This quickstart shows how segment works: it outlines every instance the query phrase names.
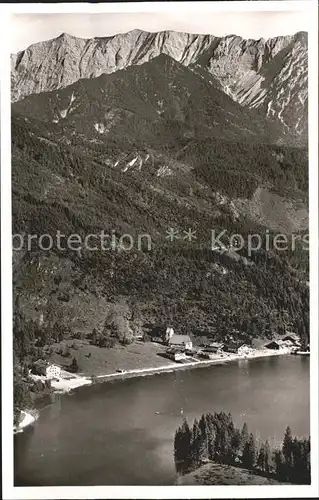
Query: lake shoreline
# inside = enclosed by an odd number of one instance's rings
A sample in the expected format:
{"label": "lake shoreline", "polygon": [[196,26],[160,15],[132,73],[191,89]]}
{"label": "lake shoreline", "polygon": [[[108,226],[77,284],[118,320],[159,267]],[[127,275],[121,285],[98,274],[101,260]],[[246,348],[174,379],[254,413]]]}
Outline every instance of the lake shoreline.
{"label": "lake shoreline", "polygon": [[[83,374],[73,374],[70,378],[70,373],[66,372],[68,378],[52,380],[51,385],[53,390],[53,394],[69,394],[85,386],[93,386],[99,384],[106,383],[118,380],[122,380],[158,375],[162,373],[168,373],[185,370],[224,365],[238,361],[247,361],[269,357],[291,355],[291,349],[268,350],[256,350],[248,355],[228,354],[218,355],[215,359],[190,361],[182,363],[173,363],[151,368],[144,368],[128,370],[122,373],[116,372],[108,374],[103,374],[90,377]],[[17,428],[14,428],[14,434],[25,431],[24,429],[34,424],[39,416],[38,410],[34,408],[23,410],[24,417]],[[34,379],[39,379],[46,380],[45,376],[33,376]]]}
{"label": "lake shoreline", "polygon": [[183,363],[173,363],[170,365],[165,365],[157,367],[132,370],[128,370],[123,373],[117,373],[98,375],[95,378],[97,383],[103,383],[114,380],[122,380],[130,378],[137,378],[145,376],[151,376],[163,373],[184,370],[190,369],[203,368],[215,365],[222,365],[237,361],[259,359],[267,357],[279,356],[291,354],[290,350],[286,350],[274,351],[266,349],[268,350],[256,351],[250,355],[246,355],[230,354],[217,357],[211,360],[205,360],[191,361]]}
{"label": "lake shoreline", "polygon": [[53,379],[51,383],[55,393],[68,393],[85,385],[94,385],[98,383],[106,383],[115,380],[123,380],[131,378],[137,378],[147,376],[151,376],[163,373],[167,373],[175,371],[208,367],[215,365],[222,365],[233,362],[265,358],[266,357],[281,356],[291,354],[291,349],[272,350],[268,349],[266,350],[257,350],[248,355],[229,354],[217,355],[215,359],[207,360],[188,361],[181,363],[177,362],[155,367],[143,368],[139,368],[123,371],[122,373],[118,372],[96,375],[92,377],[88,376],[83,373],[70,376],[67,371],[68,378],[56,380]]}

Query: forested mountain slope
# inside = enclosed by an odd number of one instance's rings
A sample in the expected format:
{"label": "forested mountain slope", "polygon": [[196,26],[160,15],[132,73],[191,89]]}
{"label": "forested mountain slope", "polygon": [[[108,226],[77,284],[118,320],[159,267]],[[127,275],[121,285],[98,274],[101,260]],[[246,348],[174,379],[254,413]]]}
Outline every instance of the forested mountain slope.
{"label": "forested mountain slope", "polygon": [[[307,153],[301,149],[265,142],[271,133],[258,114],[233,113],[238,105],[215,89],[207,87],[186,69],[165,55],[150,63],[97,79],[81,81],[63,90],[26,98],[13,106],[13,215],[14,231],[20,233],[51,234],[53,239],[57,233],[86,235],[104,230],[118,238],[127,232],[134,237],[134,251],[38,251],[35,244],[32,252],[20,253],[15,273],[17,284],[21,289],[21,308],[26,316],[42,323],[46,330],[56,323],[86,333],[103,325],[110,303],[125,298],[137,324],[172,322],[178,330],[221,337],[233,330],[244,338],[257,334],[270,336],[284,325],[307,331],[307,255],[298,243],[295,252],[268,252],[261,250],[249,256],[246,249],[221,253],[212,251],[211,232],[227,230],[227,235],[239,233],[247,240],[248,233],[258,232],[264,237],[267,230],[305,233],[307,226]],[[200,108],[190,108],[192,96],[205,91],[210,108],[200,121]],[[151,249],[136,249],[138,235],[146,233],[151,236]],[[214,138],[211,120],[225,118],[223,140],[219,129]],[[171,243],[166,237],[168,228],[175,228],[180,238]],[[253,143],[244,139],[243,130],[252,124]],[[196,239],[190,242],[183,238],[190,227],[196,232]],[[159,64],[168,66],[164,77],[158,69]],[[158,114],[158,96],[163,101]],[[59,118],[58,112],[67,108],[67,112]],[[174,81],[176,89],[170,90]]]}
{"label": "forested mountain slope", "polygon": [[[27,96],[12,105],[12,178],[13,228],[15,249],[23,239],[24,245],[13,253],[14,305],[14,348],[17,377],[37,359],[45,356],[45,347],[64,338],[90,339],[94,329],[104,338],[127,344],[137,335],[151,332],[156,327],[171,324],[177,333],[189,333],[195,338],[225,339],[231,337],[248,342],[255,337],[272,337],[288,329],[296,330],[306,344],[309,336],[308,254],[303,241],[308,229],[308,153],[280,123],[277,117],[267,118],[261,110],[244,107],[223,92],[216,75],[201,73],[162,53],[143,64],[136,64],[116,72],[69,82],[67,69],[62,72],[66,79],[59,89]],[[286,234],[288,250],[275,250],[272,239],[278,232]],[[250,251],[247,245],[249,234],[260,234],[261,249]],[[229,244],[231,234],[241,235],[245,245],[240,251]],[[75,249],[67,248],[66,239],[76,233],[82,244]],[[87,235],[92,235],[96,249],[86,249],[83,243]],[[220,235],[224,249],[216,248],[211,232]],[[101,231],[108,235],[106,249],[100,246]],[[65,235],[61,248],[57,244],[57,233]],[[35,236],[27,249],[28,234]],[[41,234],[43,246],[49,250],[38,248]],[[121,247],[122,235],[129,235]]]}

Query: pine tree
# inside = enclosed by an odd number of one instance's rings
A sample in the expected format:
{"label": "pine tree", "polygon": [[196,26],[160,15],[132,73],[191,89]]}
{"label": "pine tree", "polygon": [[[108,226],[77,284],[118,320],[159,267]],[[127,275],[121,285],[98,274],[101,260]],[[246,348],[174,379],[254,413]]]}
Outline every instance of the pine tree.
{"label": "pine tree", "polygon": [[243,450],[245,445],[248,441],[249,437],[247,424],[246,421],[243,425],[241,433],[241,448],[243,452]]}
{"label": "pine tree", "polygon": [[192,434],[191,451],[190,456],[191,454],[191,468],[195,468],[199,466],[201,461],[201,442],[202,438],[201,433],[197,419],[195,419],[194,422],[192,430]]}
{"label": "pine tree", "polygon": [[270,446],[268,440],[266,440],[264,449],[265,453],[265,457],[264,462],[265,471],[268,475],[270,473],[272,460],[271,459],[271,453]]}
{"label": "pine tree", "polygon": [[259,451],[257,459],[257,466],[263,473],[265,470],[265,448],[264,444],[262,444]]}
{"label": "pine tree", "polygon": [[79,366],[77,361],[75,357],[72,360],[70,367],[70,369],[73,373],[77,373],[79,370]]}
{"label": "pine tree", "polygon": [[241,433],[239,429],[235,429],[232,438],[231,442],[232,450],[232,457],[234,462],[237,462],[239,459],[239,454],[241,447]]}
{"label": "pine tree", "polygon": [[208,449],[208,458],[211,460],[213,460],[215,455],[215,441],[216,437],[214,428],[213,426],[209,426],[208,439],[207,445]]}
{"label": "pine tree", "polygon": [[181,464],[183,456],[182,455],[182,438],[183,440],[182,433],[180,426],[176,431],[175,433],[174,440],[174,456],[175,466],[178,473],[182,468],[182,464]]}
{"label": "pine tree", "polygon": [[293,440],[291,430],[289,426],[286,429],[282,447],[282,452],[286,462],[287,465],[290,469],[293,465]]}
{"label": "pine tree", "polygon": [[255,442],[253,434],[251,433],[247,442],[245,443],[243,453],[243,463],[244,467],[250,470],[254,467],[255,462],[256,454]]}
{"label": "pine tree", "polygon": [[288,472],[289,480],[292,480],[292,478],[298,483],[302,482],[301,478],[303,474],[303,470],[304,466],[302,454],[303,450],[303,443],[296,438],[294,438],[292,444],[293,465],[293,469],[292,467],[288,468]]}
{"label": "pine tree", "polygon": [[285,460],[283,454],[281,450],[275,450],[274,453],[274,461],[275,465],[276,475],[279,480],[285,480]]}
{"label": "pine tree", "polygon": [[201,439],[200,454],[202,458],[208,458],[208,434],[209,432],[207,420],[205,414],[203,414],[199,422],[199,426],[201,434]]}
{"label": "pine tree", "polygon": [[222,455],[224,463],[231,463],[232,461],[232,435],[228,426],[224,426],[223,430],[221,443],[222,447]]}
{"label": "pine tree", "polygon": [[178,430],[175,435],[174,444],[174,454],[176,470],[179,472],[188,470],[190,466],[191,456],[191,450],[192,434],[186,419],[184,419],[182,426]]}
{"label": "pine tree", "polygon": [[96,328],[93,328],[91,335],[91,341],[93,345],[97,345],[97,341],[98,335]]}

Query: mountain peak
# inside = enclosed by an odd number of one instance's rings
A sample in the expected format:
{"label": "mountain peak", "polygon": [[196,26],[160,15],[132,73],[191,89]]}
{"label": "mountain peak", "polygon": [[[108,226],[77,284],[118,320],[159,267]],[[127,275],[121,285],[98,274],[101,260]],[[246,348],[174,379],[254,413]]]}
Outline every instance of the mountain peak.
{"label": "mountain peak", "polygon": [[79,42],[82,43],[86,40],[85,39],[78,37],[75,36],[65,32],[63,32],[55,39],[53,39],[53,43],[56,40],[63,44],[75,44]]}
{"label": "mountain peak", "polygon": [[71,39],[76,38],[76,37],[68,33],[64,32],[62,33],[56,38],[61,39],[69,39],[69,38]]}
{"label": "mountain peak", "polygon": [[141,30],[137,28],[134,29],[129,31],[126,33],[135,34],[148,33],[143,30]]}

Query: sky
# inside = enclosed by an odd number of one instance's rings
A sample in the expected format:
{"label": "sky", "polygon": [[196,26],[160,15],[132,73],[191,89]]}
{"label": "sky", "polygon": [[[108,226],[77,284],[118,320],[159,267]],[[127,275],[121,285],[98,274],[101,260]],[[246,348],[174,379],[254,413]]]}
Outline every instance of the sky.
{"label": "sky", "polygon": [[235,34],[247,38],[259,39],[291,34],[301,31],[308,31],[309,17],[304,11],[260,12],[197,12],[119,13],[91,14],[18,14],[12,15],[11,26],[11,52],[15,53],[37,42],[57,37],[64,32],[83,38],[102,37],[137,29],[152,31],[170,30],[197,33],[211,34],[217,36],[224,36],[230,34]]}

